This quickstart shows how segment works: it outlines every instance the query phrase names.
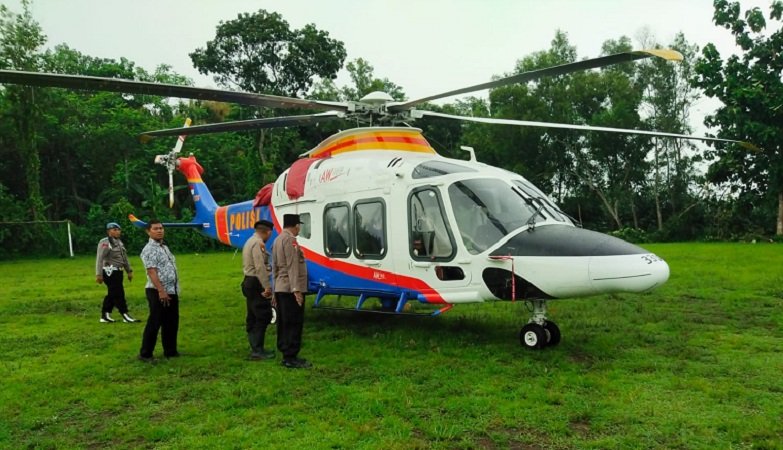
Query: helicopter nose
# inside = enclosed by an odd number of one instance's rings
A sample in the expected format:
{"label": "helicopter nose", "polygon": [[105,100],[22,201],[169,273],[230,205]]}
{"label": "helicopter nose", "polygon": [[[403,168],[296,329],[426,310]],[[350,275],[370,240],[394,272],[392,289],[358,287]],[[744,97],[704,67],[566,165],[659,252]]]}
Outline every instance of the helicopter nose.
{"label": "helicopter nose", "polygon": [[593,256],[589,263],[589,276],[594,289],[599,292],[645,292],[665,283],[669,277],[669,266],[663,259],[652,253],[604,256]]}

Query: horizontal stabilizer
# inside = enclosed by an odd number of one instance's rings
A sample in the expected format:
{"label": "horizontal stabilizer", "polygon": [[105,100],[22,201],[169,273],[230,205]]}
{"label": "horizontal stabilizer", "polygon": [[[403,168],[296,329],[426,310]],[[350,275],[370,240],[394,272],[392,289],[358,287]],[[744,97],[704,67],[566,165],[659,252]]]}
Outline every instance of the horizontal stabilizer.
{"label": "horizontal stabilizer", "polygon": [[[204,228],[205,224],[203,223],[196,223],[192,222],[190,223],[161,223],[166,228],[195,228],[199,229]],[[132,224],[140,228],[144,228],[147,226],[147,222],[142,221],[132,214],[129,214],[128,218]]]}

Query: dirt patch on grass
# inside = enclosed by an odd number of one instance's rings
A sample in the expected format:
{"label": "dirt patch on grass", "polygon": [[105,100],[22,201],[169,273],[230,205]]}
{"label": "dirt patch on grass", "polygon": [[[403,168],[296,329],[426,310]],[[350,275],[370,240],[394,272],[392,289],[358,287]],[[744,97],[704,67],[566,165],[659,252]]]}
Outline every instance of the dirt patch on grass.
{"label": "dirt patch on grass", "polygon": [[569,422],[569,427],[571,431],[578,435],[583,437],[589,435],[591,430],[590,424],[588,420],[584,419],[574,419]]}

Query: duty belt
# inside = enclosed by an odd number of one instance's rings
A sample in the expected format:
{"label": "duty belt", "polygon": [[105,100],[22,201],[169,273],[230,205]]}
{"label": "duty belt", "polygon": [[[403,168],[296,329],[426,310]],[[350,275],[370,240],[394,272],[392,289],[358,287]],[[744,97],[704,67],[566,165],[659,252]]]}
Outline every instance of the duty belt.
{"label": "duty belt", "polygon": [[119,268],[112,265],[107,266],[103,267],[103,271],[105,272],[107,276],[111,276],[114,271],[117,271],[122,272],[122,268]]}

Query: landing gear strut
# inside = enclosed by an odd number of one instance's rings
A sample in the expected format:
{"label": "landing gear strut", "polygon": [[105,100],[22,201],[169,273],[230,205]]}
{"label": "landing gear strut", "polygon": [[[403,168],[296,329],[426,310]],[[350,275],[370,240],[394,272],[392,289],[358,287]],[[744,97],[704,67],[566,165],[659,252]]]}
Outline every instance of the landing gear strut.
{"label": "landing gear strut", "polygon": [[529,322],[520,330],[520,342],[523,347],[534,349],[539,349],[548,346],[556,346],[560,341],[561,337],[560,330],[554,322],[547,320],[546,315],[546,300],[532,300],[533,310],[533,314]]}

